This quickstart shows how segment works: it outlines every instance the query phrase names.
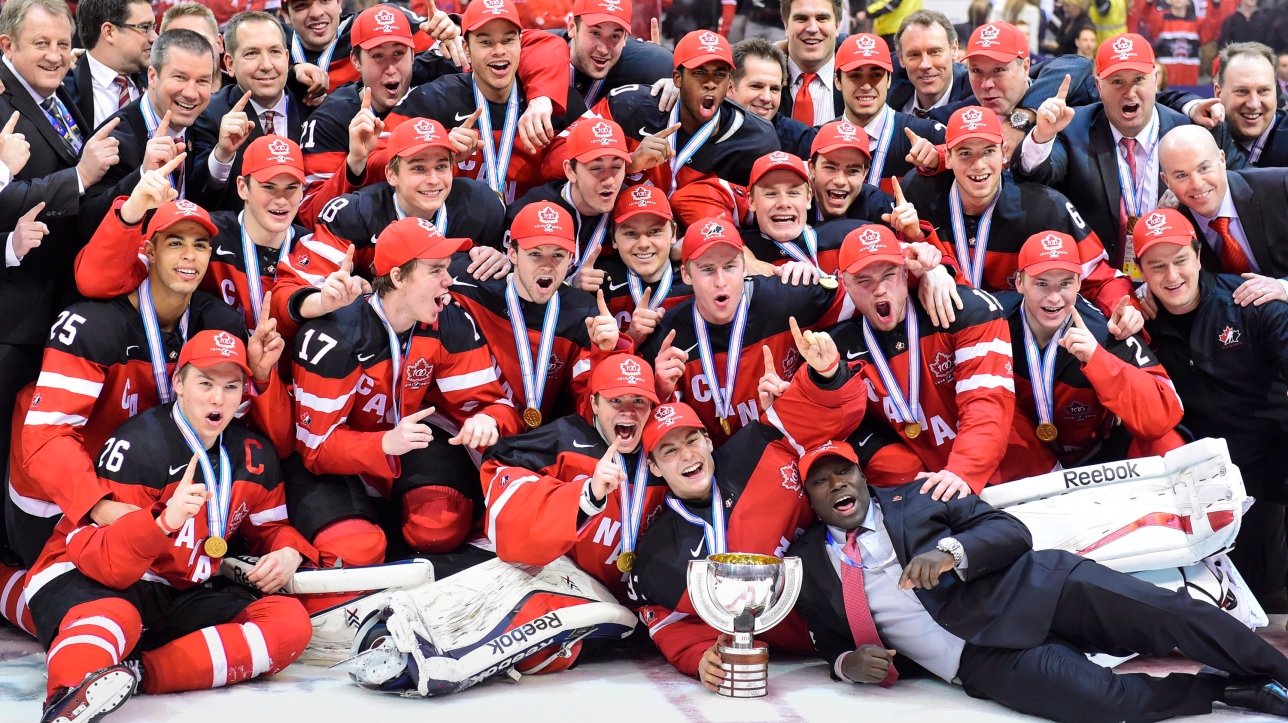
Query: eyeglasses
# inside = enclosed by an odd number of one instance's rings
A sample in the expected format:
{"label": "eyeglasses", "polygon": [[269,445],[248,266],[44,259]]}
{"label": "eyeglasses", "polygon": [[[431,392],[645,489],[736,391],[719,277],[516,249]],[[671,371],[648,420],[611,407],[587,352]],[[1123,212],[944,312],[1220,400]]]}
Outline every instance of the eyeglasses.
{"label": "eyeglasses", "polygon": [[148,22],[144,23],[129,24],[129,23],[114,24],[118,27],[132,29],[146,36],[152,34],[156,28],[156,22]]}

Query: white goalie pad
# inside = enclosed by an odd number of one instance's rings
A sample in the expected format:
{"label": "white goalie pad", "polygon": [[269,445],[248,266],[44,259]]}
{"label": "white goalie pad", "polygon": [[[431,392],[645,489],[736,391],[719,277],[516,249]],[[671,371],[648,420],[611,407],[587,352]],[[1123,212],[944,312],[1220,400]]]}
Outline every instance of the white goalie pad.
{"label": "white goalie pad", "polygon": [[1064,549],[1125,573],[1187,567],[1232,548],[1244,512],[1252,500],[1247,496],[1238,467],[1231,462],[1225,440],[1206,438],[1159,456],[1067,469],[987,488],[979,495],[984,501],[1021,519],[1031,531],[1035,549]]}
{"label": "white goalie pad", "polygon": [[[434,569],[432,563],[424,559],[413,559],[379,565],[358,567],[298,570],[280,591],[285,594],[320,594],[408,588],[434,582]],[[248,587],[256,587],[246,578],[259,559],[253,556],[224,557],[218,573]]]}
{"label": "white goalie pad", "polygon": [[352,638],[351,658],[336,665],[364,687],[412,696],[434,696],[458,691],[511,670],[519,662],[556,645],[565,656],[577,641],[593,638],[625,639],[635,627],[636,617],[617,602],[610,592],[564,557],[540,568],[490,560],[434,583],[400,591],[378,593],[356,601],[371,609]]}

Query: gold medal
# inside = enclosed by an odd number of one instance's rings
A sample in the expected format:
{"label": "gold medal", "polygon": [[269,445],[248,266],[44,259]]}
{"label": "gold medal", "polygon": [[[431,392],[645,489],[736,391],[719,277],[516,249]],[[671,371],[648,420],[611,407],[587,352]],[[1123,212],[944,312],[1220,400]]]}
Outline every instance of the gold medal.
{"label": "gold medal", "polygon": [[1055,440],[1058,435],[1057,427],[1051,423],[1041,423],[1036,428],[1036,435],[1043,443],[1049,443]]}
{"label": "gold medal", "polygon": [[204,547],[204,551],[210,558],[221,558],[228,552],[228,545],[225,539],[219,536],[213,535],[205,539]]}
{"label": "gold medal", "polygon": [[729,422],[727,418],[721,417],[719,421],[720,426],[723,431],[725,435],[731,434],[731,427]]}
{"label": "gold medal", "polygon": [[908,439],[915,439],[922,433],[922,425],[918,422],[912,422],[905,425],[904,430],[903,430]]}
{"label": "gold medal", "polygon": [[542,423],[542,415],[539,409],[532,407],[526,407],[523,413],[523,420],[528,427],[532,429],[539,427]]}
{"label": "gold medal", "polygon": [[1126,228],[1128,236],[1132,234],[1135,226],[1139,219],[1140,218],[1136,216],[1130,215],[1127,218]]}
{"label": "gold medal", "polygon": [[833,276],[822,276],[819,281],[819,285],[823,288],[830,290],[838,289],[838,280]]}
{"label": "gold medal", "polygon": [[616,561],[616,565],[619,570],[624,573],[632,571],[636,557],[634,552],[627,551],[620,554]]}

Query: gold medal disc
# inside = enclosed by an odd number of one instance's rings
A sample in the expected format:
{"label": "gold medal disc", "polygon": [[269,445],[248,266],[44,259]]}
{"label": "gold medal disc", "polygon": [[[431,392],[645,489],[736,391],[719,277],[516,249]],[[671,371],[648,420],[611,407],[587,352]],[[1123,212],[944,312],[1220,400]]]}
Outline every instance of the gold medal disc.
{"label": "gold medal disc", "polygon": [[627,551],[620,554],[616,561],[616,565],[619,570],[624,573],[632,571],[636,557],[634,552]]}
{"label": "gold medal disc", "polygon": [[1058,435],[1057,427],[1051,423],[1041,423],[1036,428],[1036,435],[1043,443],[1049,443],[1055,440]]}
{"label": "gold medal disc", "polygon": [[1139,219],[1139,217],[1129,215],[1127,219],[1126,228],[1128,236],[1132,234],[1135,226]]}
{"label": "gold medal disc", "polygon": [[204,547],[204,551],[210,558],[221,558],[228,552],[228,545],[225,539],[219,536],[212,535],[205,540]]}
{"label": "gold medal disc", "polygon": [[819,285],[823,288],[830,290],[838,289],[838,282],[836,278],[832,276],[822,276],[819,281]]}
{"label": "gold medal disc", "polygon": [[731,434],[731,427],[729,422],[727,418],[721,417],[719,421],[720,426],[725,435]]}
{"label": "gold medal disc", "polygon": [[918,422],[913,422],[905,425],[904,430],[905,435],[910,439],[915,439],[922,433],[922,425]]}
{"label": "gold medal disc", "polygon": [[528,427],[534,429],[540,426],[542,422],[542,415],[539,409],[532,407],[527,407],[523,412],[523,420]]}

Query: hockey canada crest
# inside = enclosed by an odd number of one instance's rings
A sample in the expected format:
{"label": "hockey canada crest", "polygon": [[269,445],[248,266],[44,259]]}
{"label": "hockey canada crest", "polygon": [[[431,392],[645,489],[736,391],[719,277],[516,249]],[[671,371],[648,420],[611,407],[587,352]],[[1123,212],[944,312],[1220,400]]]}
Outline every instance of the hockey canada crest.
{"label": "hockey canada crest", "polygon": [[676,408],[672,405],[662,405],[657,408],[654,413],[654,419],[660,424],[667,427],[674,425],[678,421]]}
{"label": "hockey canada crest", "polygon": [[1071,400],[1063,409],[1065,418],[1076,421],[1084,421],[1093,417],[1095,413],[1093,408],[1089,405],[1079,400]]}
{"label": "hockey canada crest", "polygon": [[213,341],[216,347],[215,351],[224,356],[232,356],[235,352],[237,338],[227,331],[222,331],[213,336]]}
{"label": "hockey canada crest", "polygon": [[556,354],[552,352],[549,359],[547,376],[558,376],[564,368],[564,360]]}
{"label": "hockey canada crest", "polygon": [[782,486],[788,490],[799,494],[802,490],[798,471],[795,462],[790,462],[780,467],[780,473],[782,477]]}
{"label": "hockey canada crest", "polygon": [[1039,240],[1044,250],[1040,255],[1049,257],[1054,259],[1067,254],[1065,250],[1061,239],[1053,233],[1049,233]]}
{"label": "hockey canada crest", "polygon": [[268,151],[272,156],[274,161],[278,163],[288,163],[292,160],[290,144],[281,139],[276,139],[268,144]]}
{"label": "hockey canada crest", "polygon": [[856,44],[859,51],[865,58],[877,54],[876,40],[873,36],[864,34],[858,37]]}
{"label": "hockey canada crest", "polygon": [[725,233],[725,229],[723,225],[716,221],[709,221],[700,231],[704,240],[708,240],[716,236],[722,235]]}
{"label": "hockey canada crest", "polygon": [[697,40],[701,49],[706,52],[713,53],[719,51],[720,40],[720,36],[713,32],[709,31],[702,31],[699,35]]}
{"label": "hockey canada crest", "polygon": [[777,164],[789,162],[790,158],[789,154],[781,151],[774,151],[768,155],[770,163]]}
{"label": "hockey canada crest", "polygon": [[1227,324],[1218,336],[1218,340],[1222,345],[1228,347],[1240,343],[1241,331]]}
{"label": "hockey canada crest", "polygon": [[414,129],[421,141],[430,142],[437,139],[437,133],[433,122],[427,119],[422,118],[415,121]]}
{"label": "hockey canada crest", "polygon": [[1000,29],[996,24],[990,24],[983,26],[980,30],[979,41],[978,45],[982,47],[989,47],[999,44]]}
{"label": "hockey canada crest", "polygon": [[539,225],[541,225],[543,230],[548,233],[556,229],[562,229],[558,223],[560,219],[560,215],[558,210],[553,206],[548,204],[538,212],[537,217]]}
{"label": "hockey canada crest", "polygon": [[974,130],[983,125],[983,111],[978,107],[969,107],[962,113],[961,120],[965,130]]}
{"label": "hockey canada crest", "polygon": [[200,208],[194,202],[184,199],[182,199],[174,202],[176,210],[186,216],[191,216],[199,214]]}
{"label": "hockey canada crest", "polygon": [[787,381],[793,379],[799,368],[801,361],[801,354],[793,347],[789,347],[783,357],[782,364],[782,378]]}
{"label": "hockey canada crest", "polygon": [[845,142],[853,142],[857,140],[858,128],[848,121],[843,119],[836,126],[835,131]]}
{"label": "hockey canada crest", "polygon": [[642,208],[652,205],[652,195],[649,191],[646,186],[641,185],[636,187],[631,192],[632,205],[637,207]]}
{"label": "hockey canada crest", "polygon": [[505,13],[505,4],[504,0],[482,0],[484,11],[493,15],[499,15]]}
{"label": "hockey canada crest", "polygon": [[1145,227],[1145,236],[1160,236],[1170,228],[1167,222],[1167,218],[1165,214],[1156,211],[1143,218],[1141,222]]}
{"label": "hockey canada crest", "polygon": [[628,357],[621,362],[620,366],[621,378],[628,383],[632,385],[640,384],[642,370],[641,366],[634,358]]}
{"label": "hockey canada crest", "polygon": [[1118,60],[1128,60],[1136,56],[1133,39],[1127,35],[1121,35],[1112,43],[1111,48],[1113,52],[1113,59]]}
{"label": "hockey canada crest", "polygon": [[418,389],[428,385],[433,369],[433,365],[429,364],[426,359],[422,357],[412,364],[408,365],[406,372],[406,380],[407,388],[414,389]]}
{"label": "hockey canada crest", "polygon": [[602,146],[605,146],[613,143],[613,130],[611,126],[603,121],[598,121],[591,129],[594,136],[594,142]]}
{"label": "hockey canada crest", "polygon": [[881,244],[882,240],[880,234],[870,226],[861,231],[857,238],[860,243],[864,246],[864,250],[869,253],[875,253]]}
{"label": "hockey canada crest", "polygon": [[379,31],[387,34],[394,31],[394,25],[396,21],[396,17],[393,12],[382,8],[374,16],[375,22]]}
{"label": "hockey canada crest", "polygon": [[952,382],[954,378],[955,362],[954,357],[942,351],[937,353],[933,359],[929,361],[928,366],[934,377],[935,384],[942,384],[948,382]]}

